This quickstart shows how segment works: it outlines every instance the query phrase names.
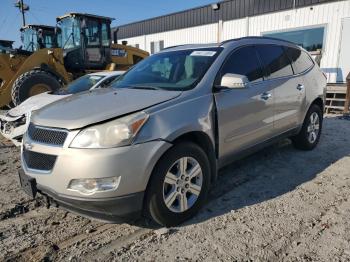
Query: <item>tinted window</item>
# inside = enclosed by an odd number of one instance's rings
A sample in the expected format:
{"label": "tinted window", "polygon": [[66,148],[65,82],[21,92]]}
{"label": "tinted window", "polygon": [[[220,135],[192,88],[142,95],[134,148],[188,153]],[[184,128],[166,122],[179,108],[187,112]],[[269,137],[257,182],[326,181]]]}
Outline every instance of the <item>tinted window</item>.
{"label": "tinted window", "polygon": [[300,46],[309,51],[315,51],[319,50],[323,48],[324,31],[324,27],[318,27],[320,28],[305,29],[285,32],[273,33],[268,33],[263,36],[267,36],[285,40],[290,41]]}
{"label": "tinted window", "polygon": [[281,46],[273,45],[258,45],[256,47],[266,70],[266,73],[269,79],[293,75],[293,71],[290,62],[283,49]]}
{"label": "tinted window", "polygon": [[313,66],[313,63],[310,57],[305,52],[295,48],[287,48],[286,51],[287,54],[290,59],[293,63],[293,67],[295,74],[298,74],[303,72]]}
{"label": "tinted window", "polygon": [[253,47],[243,47],[234,52],[228,59],[224,65],[220,75],[222,76],[227,73],[243,75],[247,77],[249,81],[255,81],[262,80],[263,76],[259,61],[257,57],[256,53]]}

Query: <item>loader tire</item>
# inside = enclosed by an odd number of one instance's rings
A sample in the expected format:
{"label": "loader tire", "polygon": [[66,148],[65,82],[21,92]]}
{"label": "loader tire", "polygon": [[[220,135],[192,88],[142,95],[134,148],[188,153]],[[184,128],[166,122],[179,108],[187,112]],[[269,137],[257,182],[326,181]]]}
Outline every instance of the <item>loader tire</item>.
{"label": "loader tire", "polygon": [[48,91],[54,91],[60,88],[61,85],[57,78],[51,74],[43,70],[38,69],[34,69],[23,74],[16,79],[12,88],[11,93],[12,103],[16,106],[25,101],[28,97],[42,93]]}

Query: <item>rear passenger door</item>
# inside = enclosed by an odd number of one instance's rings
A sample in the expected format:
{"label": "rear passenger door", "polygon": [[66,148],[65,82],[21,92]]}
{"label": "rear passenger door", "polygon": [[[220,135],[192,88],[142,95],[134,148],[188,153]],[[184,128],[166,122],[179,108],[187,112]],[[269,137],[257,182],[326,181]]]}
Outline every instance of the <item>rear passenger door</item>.
{"label": "rear passenger door", "polygon": [[266,44],[263,45],[257,45],[256,48],[265,69],[265,83],[273,90],[274,102],[274,135],[278,135],[296,127],[298,123],[298,118],[301,111],[301,107],[305,97],[305,92],[302,79],[301,79],[293,74],[293,68],[283,46],[278,45]]}
{"label": "rear passenger door", "polygon": [[221,89],[214,94],[217,108],[218,129],[219,143],[219,152],[221,161],[220,165],[230,161],[230,157],[237,152],[250,147],[271,137],[273,130],[273,99],[271,87],[265,84],[263,80],[263,72],[256,51],[253,46],[245,46],[233,51],[224,63],[216,79],[216,84],[219,84],[223,75],[227,73],[242,75],[248,77],[249,83],[247,87],[240,89]]}

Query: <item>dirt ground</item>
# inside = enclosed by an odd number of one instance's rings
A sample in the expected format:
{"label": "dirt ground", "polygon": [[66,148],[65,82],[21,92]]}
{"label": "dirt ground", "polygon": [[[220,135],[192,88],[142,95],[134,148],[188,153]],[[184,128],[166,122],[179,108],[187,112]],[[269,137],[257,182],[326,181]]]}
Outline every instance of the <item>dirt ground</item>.
{"label": "dirt ground", "polygon": [[0,260],[11,261],[167,261],[224,261],[350,261],[350,121],[339,117],[327,117],[324,122],[324,130],[319,146],[312,152],[295,151],[288,139],[229,166],[220,171],[220,176],[216,186],[212,189],[208,203],[195,218],[176,228],[158,228],[147,221],[140,220],[133,224],[106,224],[84,218],[56,208],[47,209],[40,200],[31,200],[20,190],[16,170],[20,167],[19,150],[4,140],[0,140]]}

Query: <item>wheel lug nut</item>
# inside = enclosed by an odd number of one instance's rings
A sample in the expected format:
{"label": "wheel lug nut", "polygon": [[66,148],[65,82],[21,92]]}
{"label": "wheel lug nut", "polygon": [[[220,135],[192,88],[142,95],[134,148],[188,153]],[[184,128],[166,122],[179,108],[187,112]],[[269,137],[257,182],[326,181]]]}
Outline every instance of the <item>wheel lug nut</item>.
{"label": "wheel lug nut", "polygon": [[186,184],[185,187],[188,188],[189,188],[189,184]]}
{"label": "wheel lug nut", "polygon": [[186,176],[185,181],[189,181],[189,177],[187,177]]}
{"label": "wheel lug nut", "polygon": [[185,191],[183,188],[181,191],[182,195]]}
{"label": "wheel lug nut", "polygon": [[177,188],[177,190],[179,193],[181,189],[179,188]]}
{"label": "wheel lug nut", "polygon": [[185,178],[184,174],[183,176],[182,174],[181,179],[184,180]]}

